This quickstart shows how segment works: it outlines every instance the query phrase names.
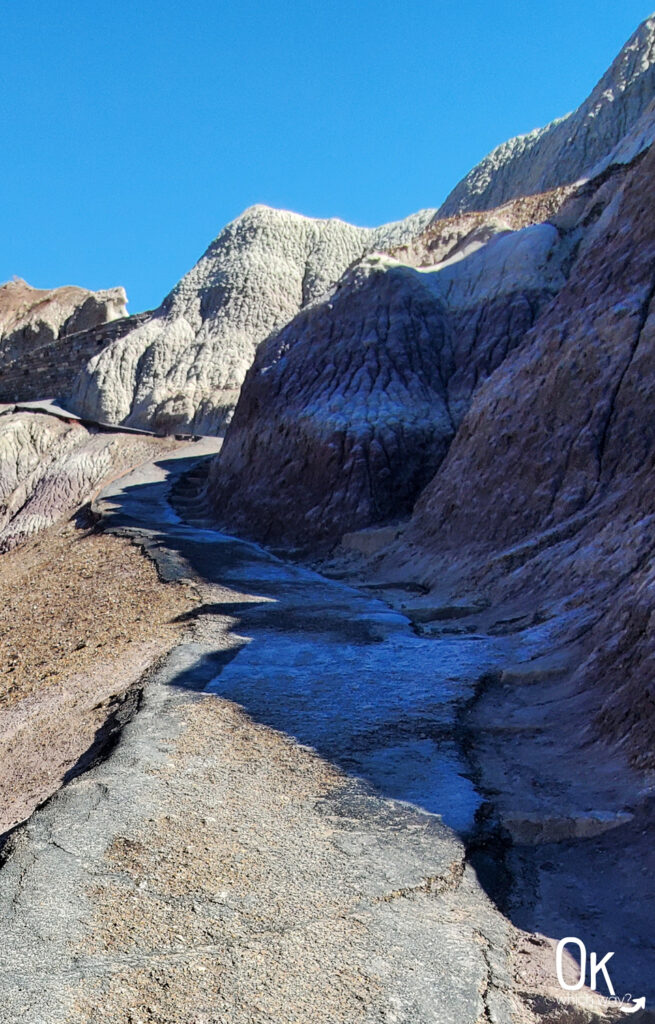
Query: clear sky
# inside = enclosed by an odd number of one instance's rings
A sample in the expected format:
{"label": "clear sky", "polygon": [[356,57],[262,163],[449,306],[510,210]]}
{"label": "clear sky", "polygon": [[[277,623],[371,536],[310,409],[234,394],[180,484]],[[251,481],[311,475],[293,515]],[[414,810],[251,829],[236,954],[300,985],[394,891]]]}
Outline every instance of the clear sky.
{"label": "clear sky", "polygon": [[652,12],[649,3],[629,0],[546,0],[540,3],[499,0],[258,0],[4,0],[0,7],[0,101],[2,105],[0,281],[17,274],[40,288],[72,283],[94,288],[125,285],[132,313],[155,306],[201,254],[222,226],[251,204],[260,202],[316,216],[337,216],[362,225],[375,225],[439,203],[471,166],[502,140],[548,122],[581,102],[641,20]]}

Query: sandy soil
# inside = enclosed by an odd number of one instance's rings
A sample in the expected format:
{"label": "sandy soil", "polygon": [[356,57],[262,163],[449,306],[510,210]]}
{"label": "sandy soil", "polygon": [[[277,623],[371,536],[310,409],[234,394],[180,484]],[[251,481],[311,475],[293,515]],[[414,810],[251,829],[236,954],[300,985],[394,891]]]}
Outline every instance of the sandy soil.
{"label": "sandy soil", "polygon": [[123,707],[125,695],[151,664],[174,644],[182,628],[175,620],[195,603],[193,591],[184,585],[160,583],[154,564],[128,541],[67,522],[51,528],[26,545],[0,557],[0,834],[28,816],[36,805],[53,793],[92,743],[104,722]]}

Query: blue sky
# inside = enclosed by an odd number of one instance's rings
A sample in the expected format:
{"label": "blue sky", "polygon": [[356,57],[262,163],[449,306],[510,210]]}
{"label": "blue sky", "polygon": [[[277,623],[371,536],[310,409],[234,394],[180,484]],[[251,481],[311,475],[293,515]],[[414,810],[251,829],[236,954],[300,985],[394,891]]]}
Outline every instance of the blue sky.
{"label": "blue sky", "polygon": [[227,222],[255,201],[318,216],[338,216],[359,224],[378,224],[439,203],[460,177],[495,145],[510,136],[539,126],[577,106],[651,7],[635,0],[572,0],[556,2],[343,0],[259,0],[112,0],[23,0],[19,3],[2,2],[0,61],[2,119],[0,280],[19,275],[40,288],[72,283],[94,288],[125,285],[133,312],[156,306]]}

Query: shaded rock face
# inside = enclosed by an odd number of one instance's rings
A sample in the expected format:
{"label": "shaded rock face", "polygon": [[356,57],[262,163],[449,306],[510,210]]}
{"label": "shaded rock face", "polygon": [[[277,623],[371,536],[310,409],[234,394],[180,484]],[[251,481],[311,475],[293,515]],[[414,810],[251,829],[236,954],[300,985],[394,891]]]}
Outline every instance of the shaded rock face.
{"label": "shaded rock face", "polygon": [[333,530],[335,519],[350,526],[410,509],[418,489],[427,482],[454,431],[447,403],[446,381],[451,370],[452,352],[445,308],[419,274],[404,267],[385,268],[361,267],[342,283],[333,298],[301,314],[273,340],[261,348],[249,375],[225,443],[225,456],[214,465],[210,492],[221,519],[261,539],[291,542],[322,538]]}
{"label": "shaded rock face", "polygon": [[225,228],[204,255],[146,322],[111,344],[89,362],[76,381],[70,401],[77,412],[91,419],[153,429],[164,433],[183,428],[202,433],[222,433],[231,415],[258,344],[336,282],[350,265],[369,251],[399,244],[417,235],[433,217],[435,211],[425,211],[403,221],[377,229],[357,228],[338,220],[320,221],[256,205]]}
{"label": "shaded rock face", "polygon": [[344,532],[409,513],[418,493],[443,459],[479,380],[494,370],[521,340],[543,306],[565,281],[560,268],[561,237],[554,226],[542,223],[514,233],[491,221],[479,235],[435,268],[420,271],[381,256],[367,258],[343,278],[332,295],[308,308],[261,347],[247,378],[222,451],[211,472],[210,494],[221,522],[261,540],[294,545],[337,540]]}
{"label": "shaded rock face", "polygon": [[[635,32],[590,95],[576,111],[542,128],[509,140],[496,148],[462,180],[450,194],[439,210],[439,217],[448,217],[468,210],[489,210],[515,197],[535,194],[597,174],[613,161],[629,161],[645,146],[652,142],[655,120],[651,104],[655,96],[655,16],[650,16]],[[629,143],[623,141],[628,135]]]}
{"label": "shaded rock face", "polygon": [[[649,152],[622,182],[609,182],[604,196],[596,194],[592,205],[606,204],[598,220],[583,237],[568,281],[519,351],[479,390],[438,479],[424,496],[417,517],[431,509],[429,518],[442,546],[458,545],[474,538],[480,546],[515,543],[537,527],[549,527],[578,512],[634,472],[641,472],[652,448],[653,430],[647,399],[652,378],[650,306],[654,284],[655,232],[648,208],[655,190],[655,152]],[[506,500],[492,513],[471,503],[476,493],[489,487],[499,490],[502,482]],[[510,494],[506,484],[521,483]]]}
{"label": "shaded rock face", "polygon": [[601,695],[596,717],[602,731],[652,763],[648,748],[654,729],[652,614],[655,582],[653,527],[655,511],[652,482],[655,465],[655,428],[652,413],[652,383],[655,378],[655,224],[651,215],[655,196],[655,152],[650,151],[623,174],[607,181],[592,204],[602,210],[584,235],[568,282],[520,346],[479,389],[441,468],[418,502],[406,537],[429,582],[434,584],[448,573],[458,589],[485,589],[492,601],[515,600],[530,608],[542,604],[572,618],[577,627],[584,618],[584,653],[574,678],[581,686],[592,677]]}

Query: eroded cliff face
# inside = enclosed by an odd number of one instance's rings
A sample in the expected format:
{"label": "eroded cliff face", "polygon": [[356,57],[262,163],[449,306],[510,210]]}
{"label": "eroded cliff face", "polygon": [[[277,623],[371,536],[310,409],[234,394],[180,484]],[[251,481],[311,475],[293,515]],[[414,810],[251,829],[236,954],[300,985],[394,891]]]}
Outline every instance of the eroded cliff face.
{"label": "eroded cliff face", "polygon": [[226,454],[213,469],[211,494],[224,519],[249,534],[271,541],[321,539],[333,530],[335,518],[341,525],[369,521],[410,510],[415,497],[443,456],[454,431],[446,387],[452,364],[452,350],[445,306],[422,274],[381,259],[368,260],[347,276],[331,298],[302,313],[268,344],[263,345],[247,378],[238,413],[229,430]]}
{"label": "eroded cliff face", "polygon": [[655,433],[650,406],[654,364],[655,225],[651,214],[655,193],[655,152],[650,151],[623,174],[606,181],[583,217],[598,216],[584,234],[569,280],[504,366],[480,387],[441,468],[419,500],[405,538],[408,552],[429,583],[459,594],[477,592],[496,604],[504,602],[554,618],[561,640],[584,634],[572,685],[592,679],[598,695],[597,724],[608,737],[625,746],[640,763],[653,762],[649,747],[655,721],[652,681],[653,545]]}
{"label": "eroded cliff face", "polygon": [[429,209],[398,223],[375,229],[361,229],[337,220],[320,221],[261,206],[252,207],[224,229],[203,256],[146,322],[136,326],[128,335],[108,345],[81,370],[69,399],[75,411],[92,419],[152,429],[164,433],[186,428],[204,434],[221,433],[232,415],[242,383],[260,342],[289,321],[301,308],[333,285],[350,265],[368,251],[404,243],[420,232],[435,214]]}
{"label": "eroded cliff face", "polygon": [[[501,366],[508,355],[518,349],[595,240],[600,216],[610,217],[624,178],[649,148],[655,127],[654,17],[641,25],[578,112],[538,135],[539,144],[517,147],[513,141],[470,177],[466,201],[451,203],[402,241],[391,244],[388,235],[376,239],[389,257],[362,258],[321,301],[312,301],[281,331],[271,331],[248,375],[221,457],[211,474],[211,495],[223,523],[267,542],[302,545],[335,542],[344,532],[406,515],[430,475],[439,467],[481,383]],[[484,208],[499,200],[497,208],[475,211],[484,183]],[[481,490],[477,496],[483,507],[488,497]],[[590,180],[575,183],[585,170]]]}
{"label": "eroded cliff face", "polygon": [[[421,499],[415,514],[415,524],[422,523],[426,536],[438,536],[441,550],[482,550],[520,542],[537,528],[552,528],[648,471],[653,438],[648,397],[652,375],[650,307],[655,283],[655,230],[649,212],[655,189],[655,152],[650,152],[624,174],[610,177],[580,206],[577,198],[556,217],[553,229],[565,227],[572,215],[586,226],[579,240],[569,279],[512,356],[478,390],[441,471]],[[491,489],[500,499],[491,510],[483,496]]]}
{"label": "eroded cliff face", "polygon": [[[606,493],[612,456],[604,451],[613,438],[630,439],[616,419],[613,391],[630,387],[622,346],[635,344],[630,331],[643,314],[633,277],[649,265],[647,201],[653,157],[650,152],[627,167],[609,169],[589,183],[493,211],[432,223],[410,244],[396,250],[406,262],[378,254],[359,262],[323,300],[314,303],[260,347],[210,482],[221,520],[273,542],[337,540],[344,531],[405,514],[454,442],[448,460],[417,508],[417,517],[438,492],[440,496],[424,522],[445,552],[481,550],[487,533],[494,549],[582,509],[595,493]],[[520,436],[522,464],[506,478],[517,481],[518,495],[505,486],[506,501],[488,506],[490,493],[499,488],[497,452],[513,451],[510,440]],[[631,395],[624,414],[641,452],[647,435],[637,426]],[[546,377],[553,350],[558,352],[565,337],[568,362]],[[510,423],[501,399],[531,422]],[[549,428],[539,434],[531,423],[539,415]],[[599,465],[580,454],[585,443]],[[550,219],[530,224],[530,213]]]}
{"label": "eroded cliff face", "polygon": [[649,407],[653,365],[655,230],[650,213],[655,196],[655,150],[647,150],[627,165],[614,165],[586,184],[532,201],[534,214],[546,211],[548,220],[512,230],[507,210],[433,223],[401,253],[415,268],[386,256],[368,257],[349,272],[328,297],[312,305],[260,348],[220,455],[210,471],[209,489],[220,524],[268,543],[303,549],[334,546],[345,532],[404,517],[418,498],[409,526],[381,565],[389,575],[409,574],[444,602],[471,608],[491,607],[521,628],[548,622],[551,646],[576,645],[570,671],[572,693],[589,691],[584,720],[596,719],[592,731],[626,747],[636,765],[650,765],[655,712],[652,687],[653,548],[655,432]]}
{"label": "eroded cliff face", "polygon": [[69,286],[48,290],[34,288],[19,278],[0,286],[0,362],[7,363],[20,358],[34,349],[49,345],[61,337],[89,329],[127,315],[126,305],[127,299],[123,287],[94,292],[74,286]]}
{"label": "eroded cliff face", "polygon": [[[489,210],[515,197],[540,193],[597,174],[613,161],[632,159],[641,147],[653,142],[653,113],[650,106],[655,88],[655,15],[642,22],[588,97],[576,111],[542,128],[504,142],[483,159],[453,190],[438,211],[441,218],[472,210]],[[625,136],[630,136],[630,146],[623,145]]]}
{"label": "eroded cliff face", "polygon": [[543,307],[564,283],[564,266],[572,248],[568,235],[546,222],[511,231],[508,210],[487,218],[464,218],[443,228],[433,224],[410,246],[403,247],[403,257],[422,264],[427,256],[443,256],[438,264],[417,269],[382,255],[367,258],[356,266],[324,300],[311,306],[261,346],[244,384],[237,411],[211,475],[210,492],[222,523],[273,544],[336,541],[345,531],[408,514],[419,493],[443,459],[479,382],[498,367],[531,327]]}

